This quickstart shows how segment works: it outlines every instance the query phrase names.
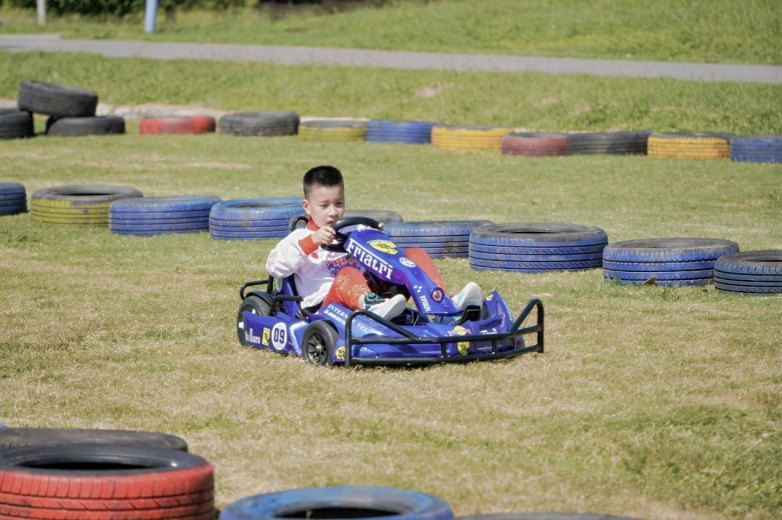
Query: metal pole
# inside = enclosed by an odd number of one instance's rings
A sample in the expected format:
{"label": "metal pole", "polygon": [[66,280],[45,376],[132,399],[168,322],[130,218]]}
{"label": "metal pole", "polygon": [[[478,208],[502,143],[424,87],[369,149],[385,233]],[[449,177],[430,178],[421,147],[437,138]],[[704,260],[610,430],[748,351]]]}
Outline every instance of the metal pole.
{"label": "metal pole", "polygon": [[145,22],[145,26],[144,31],[147,33],[154,33],[156,24],[156,17],[158,6],[158,0],[146,0]]}
{"label": "metal pole", "polygon": [[39,26],[46,26],[46,10],[47,12],[46,0],[37,0],[36,4],[37,8],[37,17]]}

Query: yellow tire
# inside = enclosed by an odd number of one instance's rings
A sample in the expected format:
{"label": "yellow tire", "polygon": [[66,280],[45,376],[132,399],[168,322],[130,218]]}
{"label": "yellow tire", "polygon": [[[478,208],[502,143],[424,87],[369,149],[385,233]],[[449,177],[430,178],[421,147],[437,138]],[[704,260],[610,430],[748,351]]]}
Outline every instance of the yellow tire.
{"label": "yellow tire", "polygon": [[305,140],[316,141],[342,142],[347,141],[364,141],[366,138],[366,132],[367,122],[359,120],[346,120],[316,119],[300,123],[299,130],[299,137]]}
{"label": "yellow tire", "polygon": [[109,207],[114,200],[143,197],[141,192],[133,188],[118,186],[99,186],[64,186],[44,189],[36,191],[31,198],[30,210],[33,221],[54,224],[95,226],[108,226],[109,218]]}
{"label": "yellow tire", "polygon": [[694,133],[672,134],[654,134],[650,136],[648,140],[648,156],[664,158],[708,159],[730,159],[730,141],[731,135],[727,134]]}
{"label": "yellow tire", "polygon": [[489,126],[467,125],[461,126],[451,125],[441,125],[432,128],[432,145],[447,150],[480,150],[501,151],[502,138],[514,130],[510,128]]}

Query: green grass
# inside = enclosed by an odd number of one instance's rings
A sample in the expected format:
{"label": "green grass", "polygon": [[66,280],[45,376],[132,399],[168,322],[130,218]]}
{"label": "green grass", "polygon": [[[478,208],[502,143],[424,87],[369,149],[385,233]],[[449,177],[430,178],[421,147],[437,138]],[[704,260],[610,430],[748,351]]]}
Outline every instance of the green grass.
{"label": "green grass", "polygon": [[[0,219],[0,422],[18,426],[129,428],[162,431],[184,436],[193,451],[215,463],[219,507],[246,495],[298,487],[351,484],[403,487],[436,494],[450,503],[457,515],[510,511],[585,511],[652,519],[741,518],[776,519],[782,510],[782,346],[782,297],[731,295],[707,288],[622,287],[602,281],[600,271],[522,275],[472,272],[463,258],[437,261],[449,288],[457,289],[469,279],[501,292],[516,313],[534,296],[546,305],[546,352],[502,362],[408,370],[316,368],[297,360],[238,346],[234,329],[240,283],[265,276],[264,262],[274,242],[219,242],[204,234],[142,238],[111,235],[107,229],[83,229],[37,224],[26,214]],[[208,194],[228,198],[299,195],[302,172],[315,164],[333,163],[345,172],[348,208],[397,210],[406,219],[488,219],[497,222],[553,221],[600,225],[613,241],[662,236],[704,236],[736,240],[743,250],[782,248],[782,169],[777,165],[604,156],[528,159],[485,152],[447,152],[424,146],[305,142],[295,138],[234,138],[218,135],[153,137],[134,134],[104,138],[45,138],[0,142],[0,181],[23,181],[29,192],[61,184],[114,184],[138,187],[146,196]]]}
{"label": "green grass", "polygon": [[0,53],[0,98],[15,99],[21,80],[34,79],[80,86],[98,91],[102,102],[121,105],[145,103],[196,104],[222,110],[293,110],[304,115],[430,120],[465,124],[495,124],[545,131],[648,129],[658,131],[721,131],[739,134],[781,134],[782,124],[778,109],[782,96],[782,86],[745,83],[706,83],[659,79],[610,78],[573,75],[412,71],[316,66],[287,67],[267,64],[113,59],[87,55],[24,53]]}
{"label": "green grass", "polygon": [[[526,0],[495,0],[478,2],[471,0],[397,1],[383,9],[367,8],[326,16],[305,13],[274,20],[255,10],[222,13],[180,12],[173,23],[160,16],[156,35],[144,35],[141,14],[120,20],[103,21],[73,17],[51,19],[45,30],[76,38],[142,39],[146,40],[337,47],[477,54],[491,54],[728,63],[782,64],[782,6],[777,0],[746,0],[738,4],[731,0],[688,1],[678,0]],[[3,33],[39,32],[34,11],[0,10]]]}

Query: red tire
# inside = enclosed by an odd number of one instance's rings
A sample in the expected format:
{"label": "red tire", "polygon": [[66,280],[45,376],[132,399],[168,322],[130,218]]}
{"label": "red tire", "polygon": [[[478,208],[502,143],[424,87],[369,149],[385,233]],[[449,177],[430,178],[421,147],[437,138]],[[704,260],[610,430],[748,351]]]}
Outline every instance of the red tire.
{"label": "red tire", "polygon": [[139,125],[139,133],[143,135],[174,134],[201,134],[215,131],[215,118],[208,116],[198,116],[195,117],[146,118],[142,120]]}
{"label": "red tire", "polygon": [[566,155],[566,147],[567,141],[566,134],[550,133],[542,133],[514,132],[503,137],[501,148],[503,155],[510,155],[533,156],[557,156]]}
{"label": "red tire", "polygon": [[213,501],[215,490],[211,489],[187,494],[153,498],[116,499],[96,499],[56,498],[0,493],[0,508],[4,506],[27,507],[42,509],[54,509],[74,511],[107,511],[142,510],[172,508],[179,508],[189,506],[194,506]]}
{"label": "red tire", "polygon": [[106,511],[84,510],[50,509],[31,507],[19,507],[0,504],[0,515],[8,516],[14,518],[24,518],[34,520],[157,520],[180,519],[184,517],[201,517],[210,518],[214,511],[213,502],[209,502],[174,508],[165,508],[138,510],[114,510]]}

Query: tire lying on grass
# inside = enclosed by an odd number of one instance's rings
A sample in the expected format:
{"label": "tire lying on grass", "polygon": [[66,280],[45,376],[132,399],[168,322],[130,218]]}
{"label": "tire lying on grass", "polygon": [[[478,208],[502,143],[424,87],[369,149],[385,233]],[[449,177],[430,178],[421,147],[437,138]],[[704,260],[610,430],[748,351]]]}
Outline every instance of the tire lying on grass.
{"label": "tire lying on grass", "polygon": [[27,212],[26,197],[26,191],[23,184],[15,182],[0,182],[0,216]]}
{"label": "tire lying on grass", "polygon": [[501,151],[503,137],[514,131],[510,128],[478,125],[437,125],[432,128],[432,145],[447,150],[480,150]]}
{"label": "tire lying on grass", "polygon": [[566,155],[566,149],[567,135],[562,133],[513,132],[503,137],[501,144],[501,151],[503,155],[512,155],[536,157],[551,156],[559,156]]}
{"label": "tire lying on grass", "polygon": [[98,102],[98,95],[93,91],[77,87],[37,81],[23,81],[19,86],[17,104],[20,109],[51,116],[55,118],[80,117],[91,117],[95,115]]}
{"label": "tire lying on grass", "polygon": [[179,134],[201,134],[215,131],[216,125],[214,117],[208,116],[196,116],[192,117],[145,118],[139,122],[139,134],[144,135]]}
{"label": "tire lying on grass", "polygon": [[209,215],[209,224],[210,236],[217,240],[259,240],[285,237],[289,233],[290,219],[302,212],[301,198],[257,198],[253,199],[237,199],[220,202],[213,207]]}
{"label": "tire lying on grass", "polygon": [[168,196],[166,197],[132,198],[112,203],[109,212],[109,227],[112,233],[120,235],[149,236],[164,234],[193,233],[209,230],[209,213],[212,207],[222,199],[214,196]]}
{"label": "tire lying on grass", "polygon": [[214,482],[212,465],[202,458],[182,451],[118,445],[70,444],[60,445],[19,447],[0,452],[0,516],[58,520],[129,520],[186,518],[196,520],[211,520],[214,513]]}
{"label": "tire lying on grass", "polygon": [[142,193],[134,188],[118,186],[90,185],[76,185],[47,188],[39,190],[32,195],[30,208],[33,221],[56,224],[107,226],[109,222],[109,207],[115,201],[121,199],[143,197]]}
{"label": "tire lying on grass", "polygon": [[649,156],[661,158],[717,159],[725,159],[730,157],[729,142],[733,136],[732,134],[722,133],[652,133],[649,137],[647,145]]}
{"label": "tire lying on grass", "polygon": [[706,238],[674,238],[642,239],[616,242],[607,246],[603,252],[604,280],[626,284],[691,285],[705,285],[713,282],[713,271],[716,260],[724,255],[740,251],[738,244],[729,240]]}
{"label": "tire lying on grass", "polygon": [[297,113],[286,111],[262,111],[260,112],[243,112],[224,114],[219,121],[219,130],[221,134],[241,136],[282,136],[293,135],[297,133],[300,119]]}
{"label": "tire lying on grass", "polygon": [[31,112],[11,109],[0,109],[0,139],[12,139],[33,137],[34,133],[33,118]]}
{"label": "tire lying on grass", "polygon": [[480,271],[489,270],[524,273],[535,273],[551,271],[582,270],[601,267],[602,251],[608,243],[608,237],[605,231],[598,227],[574,224],[548,223],[517,223],[515,224],[498,224],[481,227],[474,230],[470,237],[469,248],[469,259],[472,269]]}
{"label": "tire lying on grass", "polygon": [[628,132],[612,132],[568,133],[566,139],[566,155],[589,154],[629,155],[634,154],[646,155],[648,138],[652,135],[650,131],[632,131]]}
{"label": "tire lying on grass", "polygon": [[782,135],[768,135],[764,136],[739,136],[733,137],[730,141],[730,155],[732,160],[738,162],[780,163],[782,163]]}
{"label": "tire lying on grass", "polygon": [[470,235],[476,228],[492,224],[489,220],[469,220],[467,221],[427,221],[390,223],[384,227],[385,234],[398,246],[403,249],[421,248],[434,258],[467,258],[468,254]]}
{"label": "tire lying on grass", "polygon": [[368,142],[385,143],[414,144],[429,144],[431,140],[432,128],[439,123],[424,121],[412,121],[390,120],[373,119],[368,122],[367,127],[366,139]]}
{"label": "tire lying on grass", "polygon": [[175,450],[187,452],[188,448],[186,441],[178,436],[154,432],[122,430],[81,429],[37,428],[7,428],[0,430],[0,451],[25,446],[57,445],[70,444],[96,444],[127,445],[151,448]]}
{"label": "tire lying on grass", "polygon": [[[382,224],[394,223],[403,221],[402,215],[393,211],[383,210],[346,210],[344,213],[344,218],[353,217],[363,217],[370,218]],[[307,217],[305,213],[299,213],[289,219],[289,229],[296,228],[294,229],[304,228],[307,223]]]}
{"label": "tire lying on grass", "polygon": [[762,250],[726,254],[719,258],[714,265],[714,281],[717,289],[725,291],[746,293],[765,294],[782,293],[782,250]]}
{"label": "tire lying on grass", "polygon": [[419,492],[392,488],[363,486],[343,486],[292,490],[246,497],[230,504],[221,512],[219,520],[268,520],[280,518],[350,518],[354,519],[383,517],[398,520],[449,520],[454,517],[451,508],[442,500],[434,496]]}
{"label": "tire lying on grass", "polygon": [[95,117],[71,117],[59,119],[49,118],[46,125],[47,126],[46,135],[54,136],[73,137],[107,135],[120,135],[126,133],[125,120],[119,116],[97,116]]}
{"label": "tire lying on grass", "polygon": [[337,120],[329,119],[314,119],[300,122],[298,134],[301,139],[313,141],[328,141],[333,142],[356,141],[365,141],[367,132],[367,121],[346,119]]}

